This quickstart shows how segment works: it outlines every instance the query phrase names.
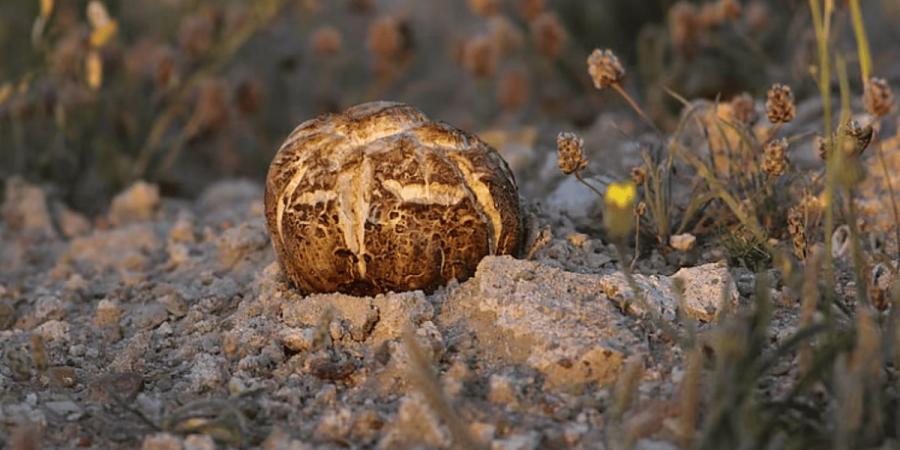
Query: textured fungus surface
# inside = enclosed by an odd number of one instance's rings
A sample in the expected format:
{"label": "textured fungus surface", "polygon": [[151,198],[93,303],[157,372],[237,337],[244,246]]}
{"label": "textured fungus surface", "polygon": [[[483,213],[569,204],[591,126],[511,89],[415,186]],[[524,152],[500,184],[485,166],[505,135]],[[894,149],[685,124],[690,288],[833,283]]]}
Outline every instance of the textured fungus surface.
{"label": "textured fungus surface", "polygon": [[265,200],[266,218],[278,261],[291,281],[304,292],[340,292],[357,295],[373,295],[390,291],[433,290],[452,279],[464,280],[472,275],[479,261],[488,254],[511,254],[517,249],[522,231],[516,183],[506,163],[496,151],[476,137],[448,125],[431,121],[414,107],[398,103],[376,102],[359,105],[336,115],[324,115],[299,125],[285,141],[271,164],[267,178]]}

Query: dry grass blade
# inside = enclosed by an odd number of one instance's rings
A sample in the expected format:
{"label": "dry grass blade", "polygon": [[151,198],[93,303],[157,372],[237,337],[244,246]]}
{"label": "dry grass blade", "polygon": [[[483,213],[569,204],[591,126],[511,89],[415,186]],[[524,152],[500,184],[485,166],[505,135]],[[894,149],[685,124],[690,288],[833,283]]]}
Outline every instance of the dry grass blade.
{"label": "dry grass blade", "polygon": [[434,372],[423,351],[417,342],[412,327],[408,326],[403,332],[402,340],[410,358],[412,373],[410,373],[415,385],[423,395],[431,408],[445,423],[449,429],[453,440],[454,448],[461,449],[485,450],[489,447],[475,440],[470,434],[468,429],[453,408],[448,398],[441,387],[440,381]]}

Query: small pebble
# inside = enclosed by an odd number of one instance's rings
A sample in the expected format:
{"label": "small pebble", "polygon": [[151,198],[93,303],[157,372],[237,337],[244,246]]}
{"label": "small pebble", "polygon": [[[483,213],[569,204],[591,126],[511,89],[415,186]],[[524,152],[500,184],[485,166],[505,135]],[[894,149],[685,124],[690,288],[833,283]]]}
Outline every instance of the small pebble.
{"label": "small pebble", "polygon": [[683,251],[687,251],[691,250],[694,246],[696,242],[696,237],[689,233],[680,234],[671,236],[670,241],[670,245],[677,250]]}

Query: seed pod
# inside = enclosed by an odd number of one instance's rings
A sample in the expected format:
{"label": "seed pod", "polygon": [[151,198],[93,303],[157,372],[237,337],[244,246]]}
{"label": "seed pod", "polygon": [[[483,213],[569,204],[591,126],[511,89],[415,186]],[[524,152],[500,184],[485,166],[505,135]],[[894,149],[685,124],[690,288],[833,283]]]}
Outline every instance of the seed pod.
{"label": "seed pod", "polygon": [[893,94],[889,85],[883,78],[872,77],[865,83],[864,94],[864,101],[867,112],[875,116],[884,116],[890,113],[893,105]]}
{"label": "seed pod", "polygon": [[489,77],[493,75],[496,69],[498,57],[498,53],[493,41],[490,36],[484,35],[480,35],[468,40],[463,48],[463,64],[467,71],[475,77],[482,78]]}
{"label": "seed pod", "polygon": [[336,28],[328,24],[317,29],[312,35],[310,41],[310,45],[314,52],[320,56],[329,56],[339,53],[341,49],[343,40],[340,31]]}
{"label": "seed pod", "polygon": [[281,269],[296,287],[305,292],[341,292],[356,295],[374,295],[391,291],[423,290],[429,293],[453,278],[463,280],[471,276],[480,260],[488,254],[511,254],[519,249],[521,227],[516,183],[506,163],[496,151],[476,137],[448,125],[432,121],[410,105],[386,102],[372,102],[353,107],[340,114],[324,115],[299,125],[282,145],[271,164],[267,177],[265,203],[267,224]]}
{"label": "seed pod", "polygon": [[747,125],[751,125],[756,122],[757,118],[754,99],[750,94],[745,92],[732,98],[730,102],[734,119],[741,124]]}
{"label": "seed pod", "polygon": [[783,175],[786,171],[788,163],[789,162],[786,156],[786,151],[788,147],[788,141],[784,138],[768,142],[764,148],[763,171],[771,177],[777,177]]}
{"label": "seed pod", "polygon": [[603,89],[609,86],[620,82],[624,79],[625,71],[615,54],[609,49],[603,50],[595,49],[587,59],[588,71],[597,89]]}
{"label": "seed pod", "polygon": [[767,96],[766,108],[769,121],[774,124],[787,123],[793,120],[796,115],[796,109],[791,88],[789,86],[776,83],[769,90]]}
{"label": "seed pod", "polygon": [[790,208],[788,212],[787,223],[788,232],[792,241],[793,252],[796,257],[801,260],[805,260],[807,256],[807,238],[806,227],[802,205],[797,205]]}
{"label": "seed pod", "polygon": [[573,133],[569,132],[561,132],[557,138],[557,145],[558,161],[559,167],[562,173],[568,175],[584,169],[588,163],[584,155],[583,148],[583,140]]}
{"label": "seed pod", "polygon": [[560,54],[567,37],[566,31],[556,14],[545,12],[537,16],[531,23],[530,28],[533,39],[538,50],[546,57],[550,59],[556,59]]}
{"label": "seed pod", "polygon": [[484,17],[492,16],[498,13],[502,5],[499,0],[468,0],[468,5],[471,12],[476,15]]}

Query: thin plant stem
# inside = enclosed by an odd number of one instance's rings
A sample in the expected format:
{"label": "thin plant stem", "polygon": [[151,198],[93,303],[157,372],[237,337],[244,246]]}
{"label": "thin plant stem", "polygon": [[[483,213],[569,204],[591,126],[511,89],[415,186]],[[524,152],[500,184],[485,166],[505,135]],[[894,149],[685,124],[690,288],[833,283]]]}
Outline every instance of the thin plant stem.
{"label": "thin plant stem", "polygon": [[864,82],[868,80],[871,74],[871,70],[872,64],[870,48],[865,29],[859,0],[851,0],[849,1],[853,29],[857,43],[861,76]]}
{"label": "thin plant stem", "polygon": [[635,233],[634,254],[632,260],[630,264],[630,269],[633,271],[640,254],[639,240],[640,236],[640,215],[635,212]]}
{"label": "thin plant stem", "polygon": [[587,187],[596,194],[602,199],[605,195],[589,183],[581,176],[580,171],[575,171],[574,174],[577,180]]}
{"label": "thin plant stem", "polygon": [[868,299],[866,287],[867,285],[864,274],[864,262],[861,249],[859,232],[856,217],[856,211],[852,189],[848,188],[846,191],[846,199],[848,211],[848,218],[850,233],[852,257],[853,256],[855,281],[857,294],[857,301],[868,304]]}
{"label": "thin plant stem", "polygon": [[[835,192],[834,186],[835,182],[836,160],[832,136],[832,111],[830,85],[830,62],[828,44],[828,37],[830,25],[830,16],[824,13],[822,9],[821,0],[809,0],[809,4],[817,43],[818,55],[818,84],[823,105],[823,130],[827,140],[826,163],[825,218],[825,256],[823,268],[826,284],[825,296],[828,304],[832,304],[834,300],[834,264],[832,250],[831,236],[834,231],[834,215],[833,208]],[[829,321],[831,308],[827,307],[823,311]]]}
{"label": "thin plant stem", "polygon": [[[861,253],[860,237],[857,222],[857,218],[852,186],[847,186],[845,190],[845,199],[847,203],[848,219],[847,219],[850,231],[851,246],[858,301],[867,301],[866,283],[864,275],[864,262]],[[841,104],[841,124],[847,123],[850,119],[850,91],[848,74],[844,58],[838,55],[836,59],[836,65],[840,88]],[[842,141],[838,147],[839,150],[845,148]],[[842,133],[840,140],[846,139]],[[846,158],[842,154],[840,158]]]}
{"label": "thin plant stem", "polygon": [[453,448],[481,450],[487,448],[484,444],[474,439],[470,434],[468,428],[457,414],[443,390],[439,380],[420,345],[415,341],[415,334],[411,325],[407,325],[401,336],[404,345],[409,355],[411,364],[411,374],[416,382],[416,386],[425,398],[428,404],[447,425],[453,440]]}
{"label": "thin plant stem", "polygon": [[660,133],[660,131],[650,118],[646,115],[642,109],[626,90],[622,87],[620,83],[613,83],[611,86],[624,98],[629,105],[652,129],[658,133]]}

